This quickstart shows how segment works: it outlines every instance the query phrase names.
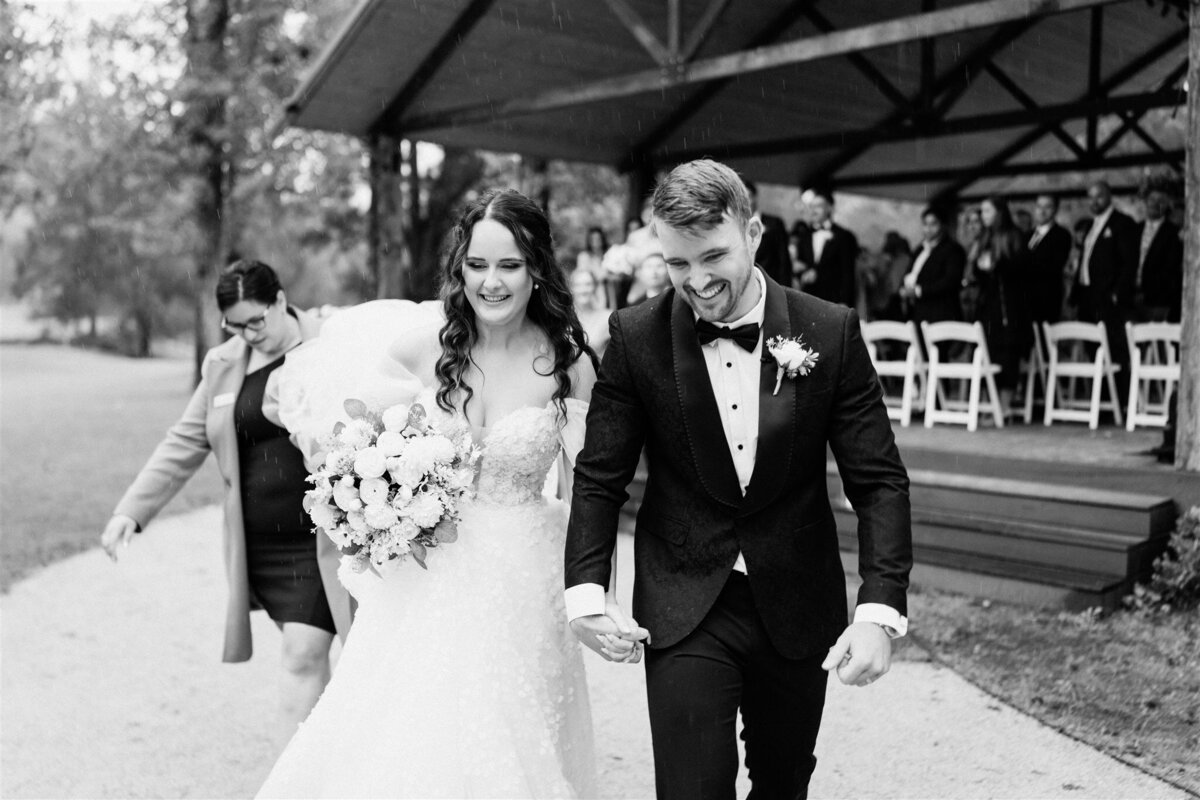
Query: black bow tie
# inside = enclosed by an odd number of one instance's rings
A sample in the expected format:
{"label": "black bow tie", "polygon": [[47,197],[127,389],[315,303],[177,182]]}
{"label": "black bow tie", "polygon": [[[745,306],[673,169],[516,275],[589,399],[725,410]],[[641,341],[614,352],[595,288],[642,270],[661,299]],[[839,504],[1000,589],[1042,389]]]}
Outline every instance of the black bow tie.
{"label": "black bow tie", "polygon": [[760,326],[752,323],[733,328],[721,327],[702,319],[698,319],[696,323],[696,330],[698,339],[701,345],[706,345],[720,338],[729,339],[748,352],[752,352],[758,344],[760,333]]}

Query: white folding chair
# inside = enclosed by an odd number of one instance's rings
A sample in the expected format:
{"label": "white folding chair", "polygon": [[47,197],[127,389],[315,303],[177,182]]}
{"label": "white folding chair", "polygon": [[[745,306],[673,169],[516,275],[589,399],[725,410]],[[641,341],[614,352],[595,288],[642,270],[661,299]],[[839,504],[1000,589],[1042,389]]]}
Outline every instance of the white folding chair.
{"label": "white folding chair", "polygon": [[[992,414],[997,428],[1003,428],[1004,416],[995,382],[995,376],[1001,368],[991,362],[981,323],[950,322],[922,323],[921,329],[928,352],[928,380],[926,390],[925,427],[932,427],[935,422],[966,424],[968,431],[977,430],[983,388],[987,390],[986,405]],[[968,386],[968,399],[966,409],[959,407],[947,407],[939,383],[944,380],[966,381]],[[957,343],[973,347],[971,361],[947,361],[948,353],[942,349]]]}
{"label": "white folding chair", "polygon": [[[1055,421],[1086,421],[1092,430],[1098,428],[1101,411],[1110,411],[1118,425],[1122,424],[1122,414],[1118,398],[1115,373],[1120,367],[1113,362],[1104,323],[1061,322],[1057,323],[1042,323],[1049,362],[1044,420],[1047,427]],[[1062,401],[1060,379],[1089,379],[1091,388],[1090,399],[1085,408],[1067,407]],[[1109,399],[1103,401],[1103,390],[1107,386]],[[1094,350],[1094,356],[1089,360],[1086,354],[1089,349]]]}
{"label": "white folding chair", "polygon": [[[899,421],[904,428],[910,424],[914,405],[920,407],[924,402],[926,382],[926,363],[922,354],[917,329],[914,322],[882,321],[862,322],[862,333],[883,390],[889,418]],[[891,349],[904,348],[904,358],[883,358],[880,345],[892,345]],[[887,383],[883,379],[889,377],[902,379],[900,395],[889,395]]]}
{"label": "white folding chair", "polygon": [[[1179,351],[1181,336],[1181,325],[1177,323],[1125,323],[1130,359],[1130,378],[1126,425],[1127,430],[1133,431],[1138,424],[1163,427],[1167,424],[1170,398],[1175,385],[1180,379]],[[1152,401],[1152,393],[1157,387],[1161,392],[1158,403]]]}
{"label": "white folding chair", "polygon": [[1024,423],[1029,425],[1032,421],[1037,385],[1040,381],[1043,401],[1046,396],[1047,376],[1048,372],[1042,334],[1039,325],[1035,321],[1032,325],[1033,333],[1033,344],[1029,355],[1024,363],[1025,396],[1022,415]]}

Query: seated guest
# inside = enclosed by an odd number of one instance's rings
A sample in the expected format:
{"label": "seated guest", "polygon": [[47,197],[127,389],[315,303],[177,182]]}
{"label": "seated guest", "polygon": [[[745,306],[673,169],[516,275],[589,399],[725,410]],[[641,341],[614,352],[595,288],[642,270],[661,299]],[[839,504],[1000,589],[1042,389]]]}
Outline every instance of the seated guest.
{"label": "seated guest", "polygon": [[855,277],[859,246],[856,238],[851,232],[832,221],[834,201],[832,192],[826,189],[812,191],[812,198],[809,203],[811,236],[798,239],[799,285],[802,290],[822,299],[850,307],[856,307],[857,293]]}
{"label": "seated guest", "polygon": [[1036,227],[1028,239],[1029,256],[1029,299],[1032,322],[1056,322],[1061,319],[1065,276],[1071,256],[1072,244],[1071,233],[1056,223],[1059,201],[1052,195],[1045,194],[1037,196],[1034,211]]}
{"label": "seated guest", "polygon": [[912,267],[904,277],[901,296],[909,317],[916,323],[961,320],[960,294],[966,257],[963,247],[946,233],[945,212],[933,207],[927,207],[922,214],[923,241],[912,263]]}
{"label": "seated guest", "polygon": [[1156,321],[1179,322],[1181,317],[1183,246],[1179,228],[1168,217],[1171,201],[1166,192],[1158,188],[1150,188],[1145,193],[1144,199],[1146,218],[1139,226],[1138,237],[1140,244],[1138,263],[1135,279],[1134,320],[1139,322]]}

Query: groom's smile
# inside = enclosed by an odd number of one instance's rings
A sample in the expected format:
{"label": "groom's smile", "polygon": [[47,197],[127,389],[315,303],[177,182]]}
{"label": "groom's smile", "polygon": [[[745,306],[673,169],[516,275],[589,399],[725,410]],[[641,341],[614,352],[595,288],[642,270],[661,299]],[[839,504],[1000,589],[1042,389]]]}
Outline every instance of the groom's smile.
{"label": "groom's smile", "polygon": [[682,229],[674,228],[659,219],[654,223],[672,284],[683,299],[700,318],[712,322],[729,322],[742,317],[754,307],[758,300],[758,283],[753,278],[753,256],[761,236],[761,223],[754,217],[744,227],[727,213],[719,224],[708,230],[696,228]]}

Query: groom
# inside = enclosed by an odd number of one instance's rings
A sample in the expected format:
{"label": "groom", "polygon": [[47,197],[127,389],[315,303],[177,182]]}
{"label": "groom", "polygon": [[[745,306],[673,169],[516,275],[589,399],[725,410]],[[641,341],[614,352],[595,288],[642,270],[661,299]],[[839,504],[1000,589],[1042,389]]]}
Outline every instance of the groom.
{"label": "groom", "polygon": [[[566,553],[566,610],[581,641],[611,660],[624,651],[612,637],[632,638],[640,632],[607,593],[620,509],[644,446],[650,470],[635,529],[634,617],[651,634],[644,657],[659,799],[733,798],[738,767],[734,725],[740,709],[753,798],[805,798],[830,669],[846,684],[866,686],[888,670],[892,637],[904,635],[911,539],[908,483],[855,312],[779,285],[753,266],[763,230],[737,172],[710,159],[680,165],[658,186],[653,197],[653,220],[674,290],[612,316],[611,337],[592,397],[584,448],[578,456]],[[827,445],[837,462],[847,496],[858,513],[860,589],[853,624],[848,624],[844,576],[825,478]],[[789,371],[778,382],[778,367],[766,344],[776,337],[799,340],[817,356],[807,375]]]}

